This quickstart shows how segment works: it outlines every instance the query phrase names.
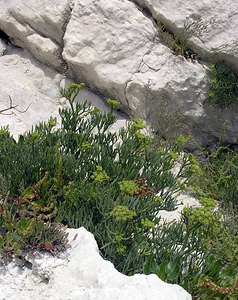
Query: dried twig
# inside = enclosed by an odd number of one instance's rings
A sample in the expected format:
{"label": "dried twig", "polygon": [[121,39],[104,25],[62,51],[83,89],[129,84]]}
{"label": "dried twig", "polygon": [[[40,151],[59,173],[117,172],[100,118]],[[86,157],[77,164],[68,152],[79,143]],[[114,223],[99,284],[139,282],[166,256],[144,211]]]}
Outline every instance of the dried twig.
{"label": "dried twig", "polygon": [[25,113],[29,108],[31,104],[28,105],[26,109],[22,111],[23,110],[18,110],[17,107],[19,105],[13,105],[12,103],[12,99],[10,95],[9,98],[9,107],[8,107],[4,109],[0,110],[0,114],[7,115],[11,115],[12,113],[13,112],[9,113],[5,113],[5,112],[13,109],[14,110],[15,110],[20,113]]}

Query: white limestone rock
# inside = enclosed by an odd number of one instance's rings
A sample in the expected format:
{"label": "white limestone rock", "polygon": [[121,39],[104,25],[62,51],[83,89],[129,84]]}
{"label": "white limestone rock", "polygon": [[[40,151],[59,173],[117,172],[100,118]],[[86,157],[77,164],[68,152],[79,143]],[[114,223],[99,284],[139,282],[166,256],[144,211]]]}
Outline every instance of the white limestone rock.
{"label": "white limestone rock", "polygon": [[34,56],[42,62],[62,71],[65,67],[65,63],[62,59],[61,55],[63,46],[63,37],[66,26],[70,17],[71,7],[71,0],[56,0],[50,1],[46,0],[40,1],[30,0],[26,1],[22,0],[0,0],[0,29],[9,35],[14,43],[31,51]]}
{"label": "white limestone rock", "polygon": [[[0,126],[9,126],[10,131],[16,136],[19,134],[31,129],[33,124],[35,124],[41,121],[46,121],[51,115],[55,117],[58,115],[58,109],[57,98],[59,98],[59,86],[62,76],[56,72],[45,66],[43,70],[41,64],[25,51],[19,49],[12,53],[0,57],[0,81],[1,85],[0,94],[0,110],[9,107],[11,98],[13,106],[17,105],[16,110],[9,110],[0,115]],[[23,111],[27,109],[23,114],[18,111]]]}
{"label": "white limestone rock", "polygon": [[189,129],[199,143],[210,144],[217,139],[221,138],[226,121],[225,133],[222,138],[227,143],[237,143],[238,113],[238,107],[221,111],[215,109],[207,103],[208,82],[205,64],[186,60],[173,54],[168,47],[164,46],[158,36],[157,27],[149,16],[142,11],[141,7],[146,5],[155,18],[160,18],[175,33],[181,30],[185,21],[189,18],[195,20],[205,20],[209,17],[219,21],[209,23],[208,31],[198,38],[194,38],[190,41],[194,47],[201,50],[202,56],[215,55],[216,59],[223,59],[231,61],[236,67],[236,55],[237,47],[230,55],[224,48],[214,52],[214,48],[237,41],[237,34],[235,30],[237,17],[234,12],[237,6],[232,0],[225,1],[219,0],[215,3],[210,0],[199,1],[195,3],[191,0],[186,2],[178,0],[161,1],[155,0],[60,0],[48,1],[0,0],[0,30],[4,31],[9,35],[13,42],[29,50],[37,59],[64,73],[68,68],[67,75],[76,80],[85,82],[88,86],[106,96],[120,100],[124,107],[132,116],[145,118],[151,123],[158,120],[163,113],[162,109],[163,101],[167,102],[171,111],[179,111],[181,120]]}
{"label": "white limestone rock", "polygon": [[[138,3],[139,3],[140,7],[146,7],[152,14],[155,19],[161,21],[174,33],[181,33],[186,22],[202,22],[207,28],[199,33],[195,31],[192,35],[191,42],[192,49],[200,54],[204,58],[211,60],[225,60],[238,69],[238,13],[238,2],[233,0],[223,1],[225,0],[207,0],[199,1],[189,0],[185,1],[181,0],[133,0]],[[197,37],[194,36],[198,33]]]}
{"label": "white limestone rock", "polygon": [[193,116],[195,114],[198,116],[202,116],[204,112],[202,104],[206,99],[207,82],[205,68],[200,64],[188,62],[182,56],[174,56],[162,43],[154,46],[149,54],[145,55],[141,63],[139,72],[135,73],[127,85],[126,92],[129,107],[133,113],[140,114],[145,118],[151,118],[150,114],[156,114],[159,110],[162,102],[165,100],[169,101],[172,109],[176,110],[177,107],[180,107],[183,114]]}
{"label": "white limestone rock", "polygon": [[157,36],[157,30],[152,20],[142,13],[132,1],[106,0],[97,0],[81,1],[75,0],[71,18],[64,37],[65,44],[63,56],[75,77],[85,82],[91,87],[109,96],[120,100],[128,112],[135,117],[142,117],[152,122],[156,121],[161,109],[163,101],[167,101],[172,111],[179,111],[181,120],[199,143],[210,144],[221,137],[226,121],[226,133],[223,138],[225,142],[237,143],[237,108],[228,109],[224,111],[219,111],[208,104],[207,99],[208,90],[207,67],[202,64],[186,60],[182,57],[173,55],[167,47],[163,45]]}
{"label": "white limestone rock", "polygon": [[[0,93],[0,111],[9,107],[11,96],[13,106],[17,105],[16,109],[3,112],[0,116],[0,126],[9,126],[10,131],[15,137],[31,129],[33,125],[37,124],[42,121],[46,121],[51,117],[57,117],[59,123],[60,120],[58,112],[59,108],[66,106],[67,102],[60,103],[60,89],[67,86],[71,81],[53,70],[40,63],[28,52],[21,49],[14,49],[8,46],[8,52],[5,56],[0,56],[0,82],[1,86]],[[82,102],[87,101],[104,111],[109,111],[109,107],[105,103],[102,98],[86,89],[80,92],[76,100]],[[124,126],[128,117],[125,115],[117,114],[118,120],[113,126],[112,131],[117,131]]]}
{"label": "white limestone rock", "polygon": [[[170,122],[177,122],[180,127],[184,128],[192,134],[197,143],[205,145],[209,145],[222,138],[224,142],[231,143],[237,143],[238,115],[238,106],[222,110],[218,109],[209,104],[207,98],[208,91],[207,66],[194,62],[190,62],[179,56],[175,56],[162,44],[154,46],[150,54],[144,56],[141,66],[141,72],[134,74],[130,82],[128,82],[125,92],[129,107],[132,115],[141,117],[147,119],[150,123],[157,124],[166,123],[173,128],[177,127],[175,123],[171,124],[167,119],[169,114],[172,117]],[[166,104],[168,110],[164,109],[164,104]],[[164,135],[166,138],[166,131]]]}
{"label": "white limestone rock", "polygon": [[191,196],[184,194],[180,194],[176,196],[176,201],[178,205],[176,209],[176,210],[171,211],[163,210],[159,210],[157,217],[160,217],[160,222],[161,224],[173,222],[179,222],[181,219],[182,212],[184,208],[188,207],[189,208],[193,208],[200,207],[202,206],[198,199],[195,198]]}
{"label": "white limestone rock", "polygon": [[91,87],[122,101],[125,106],[127,106],[125,95],[126,84],[130,81],[134,73],[138,72],[143,56],[148,53],[153,45],[156,34],[156,30],[151,21],[145,17],[135,6],[132,2],[125,0],[115,0],[111,1],[105,0],[75,0],[71,18],[64,37],[65,47],[64,46],[63,56],[76,77],[86,82]]}
{"label": "white limestone rock", "polygon": [[105,260],[100,256],[96,242],[92,234],[82,227],[78,229],[69,229],[69,239],[71,246],[64,255],[59,258],[44,254],[35,257],[29,258],[32,264],[32,270],[25,268],[17,267],[12,263],[4,267],[0,267],[0,299],[23,300],[29,299],[48,300],[124,300],[136,300],[191,300],[191,297],[184,289],[177,285],[168,284],[159,279],[156,275],[147,275],[138,274],[129,277],[118,272],[110,262]]}

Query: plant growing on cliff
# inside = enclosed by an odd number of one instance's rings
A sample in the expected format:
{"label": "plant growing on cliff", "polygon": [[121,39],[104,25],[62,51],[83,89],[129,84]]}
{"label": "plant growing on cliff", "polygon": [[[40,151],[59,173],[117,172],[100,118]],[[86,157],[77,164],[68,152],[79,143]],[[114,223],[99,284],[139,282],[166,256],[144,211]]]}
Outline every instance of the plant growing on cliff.
{"label": "plant growing on cliff", "polygon": [[238,184],[237,186],[238,178],[238,172],[237,168],[238,164],[238,155],[237,151],[228,147],[217,144],[212,147],[206,149],[202,149],[196,152],[201,161],[200,166],[201,171],[200,175],[195,178],[194,183],[194,187],[195,191],[203,196],[207,197],[211,197],[215,199],[219,204],[221,208],[228,209],[232,208],[236,211],[238,208]]}
{"label": "plant growing on cliff", "polygon": [[210,84],[209,92],[208,94],[210,103],[215,106],[222,109],[228,108],[229,106],[234,105],[238,103],[238,74],[223,62],[218,63],[210,65],[210,69],[208,73]]}
{"label": "plant growing on cliff", "polygon": [[184,26],[182,30],[181,29],[179,33],[174,33],[169,30],[162,22],[158,20],[157,23],[159,30],[159,35],[162,41],[172,50],[174,54],[181,55],[188,59],[188,58],[193,59],[197,58],[197,54],[189,47],[189,40],[194,37],[200,37],[207,29],[209,24],[213,22],[212,18],[211,20],[203,21],[205,20],[195,21],[189,20],[184,23]]}
{"label": "plant growing on cliff", "polygon": [[[0,177],[0,191],[2,202],[7,197],[14,200],[13,212],[9,218],[19,221],[24,217],[29,224],[34,220],[38,222],[45,221],[57,221],[72,227],[84,226],[94,234],[104,256],[114,262],[117,268],[126,273],[132,273],[139,269],[148,252],[151,225],[155,223],[158,209],[174,209],[176,205],[174,198],[175,193],[184,188],[188,180],[188,174],[191,170],[189,158],[180,155],[181,148],[176,143],[166,148],[158,148],[151,138],[140,131],[145,127],[144,122],[139,119],[129,122],[127,127],[120,130],[118,134],[110,132],[110,126],[114,124],[117,118],[111,113],[104,113],[86,103],[74,103],[75,97],[83,85],[72,84],[66,89],[62,90],[62,95],[70,102],[70,107],[59,111],[61,118],[61,128],[55,128],[56,120],[51,118],[48,122],[39,124],[32,131],[20,136],[16,142],[5,127],[0,130]],[[180,172],[176,175],[171,171],[180,159]],[[20,208],[16,206],[15,201],[25,199]],[[109,101],[113,110],[118,104],[114,101]],[[6,234],[1,234],[5,245]],[[22,248],[19,237],[17,248]],[[38,219],[39,215],[49,219]],[[41,189],[37,188],[43,182]],[[12,202],[8,209],[12,209]],[[183,177],[185,182],[180,183]],[[5,226],[3,219],[2,229]],[[14,233],[18,230],[13,228]]]}
{"label": "plant growing on cliff", "polygon": [[[226,222],[222,222],[220,213],[214,211],[214,206],[215,202],[211,199],[204,198],[200,201],[205,205],[199,208],[184,209],[182,218],[178,223],[174,222],[168,223],[162,226],[153,228],[152,234],[157,237],[153,250],[144,265],[144,272],[147,274],[154,273],[167,282],[180,284],[194,296],[194,299],[201,299],[205,300],[212,299],[237,299],[238,291],[238,280],[237,276],[238,272],[237,257],[237,233],[231,232],[227,226]],[[223,248],[228,246],[228,244],[221,246],[225,240],[229,241],[232,251],[226,256],[227,251]],[[234,244],[230,244],[234,238]]]}
{"label": "plant growing on cliff", "polygon": [[[222,146],[220,141],[220,144],[213,145],[209,148],[201,149],[195,151],[197,157],[200,162],[200,168],[201,172],[195,177],[192,186],[192,190],[201,197],[203,206],[212,208],[210,199],[213,198],[216,202],[216,207],[222,214],[220,221],[220,230],[209,239],[209,253],[213,255],[204,258],[204,266],[206,266],[196,280],[197,286],[193,292],[194,296],[196,293],[198,299],[237,299],[238,295],[238,242],[238,228],[237,211],[238,207],[237,196],[237,182],[238,178],[237,169],[237,151],[233,148],[226,146]],[[206,210],[202,216],[207,220],[209,219],[206,216],[207,212]],[[195,220],[200,220],[197,216]]]}
{"label": "plant growing on cliff", "polygon": [[[48,122],[39,124],[31,131],[21,135],[17,141],[11,136],[7,128],[1,128],[0,133],[0,250],[2,255],[16,255],[30,249],[41,249],[53,252],[64,249],[66,245],[66,238],[61,223],[73,227],[84,226],[94,234],[104,257],[112,261],[119,270],[127,274],[131,274],[145,270],[147,273],[154,272],[167,281],[180,284],[199,297],[205,293],[211,298],[217,296],[212,289],[219,288],[232,288],[229,295],[236,295],[234,274],[237,270],[235,255],[234,239],[236,235],[226,223],[221,221],[219,213],[214,213],[214,194],[202,194],[201,201],[204,207],[192,210],[184,210],[182,222],[163,225],[157,215],[160,209],[172,210],[176,208],[175,194],[184,189],[197,178],[206,177],[195,155],[182,153],[188,139],[178,133],[175,143],[162,143],[144,134],[145,124],[140,118],[129,122],[127,126],[121,129],[118,134],[110,132],[110,128],[117,120],[112,113],[104,113],[86,103],[75,103],[75,98],[83,85],[71,84],[68,89],[62,90],[62,94],[70,103],[69,108],[60,109],[61,127],[56,129],[56,119],[51,118]],[[236,159],[234,155],[233,166],[227,162],[227,171],[235,174]],[[225,251],[221,244],[224,239],[233,251]],[[111,99],[110,105],[112,110],[117,108],[118,103]],[[218,262],[215,266],[210,263],[213,258]]]}

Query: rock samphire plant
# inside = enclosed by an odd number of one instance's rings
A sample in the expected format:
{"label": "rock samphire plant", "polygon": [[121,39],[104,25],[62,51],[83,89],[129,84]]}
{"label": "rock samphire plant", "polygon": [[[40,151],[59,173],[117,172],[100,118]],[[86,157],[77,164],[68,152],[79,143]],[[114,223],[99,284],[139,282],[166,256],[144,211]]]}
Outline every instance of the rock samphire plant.
{"label": "rock samphire plant", "polygon": [[[150,137],[141,132],[145,127],[143,120],[134,120],[128,123],[127,127],[120,130],[118,134],[110,132],[110,126],[116,122],[116,117],[111,113],[104,113],[86,103],[75,103],[75,97],[84,84],[72,84],[66,89],[62,90],[62,94],[69,102],[69,107],[60,110],[61,122],[60,128],[56,128],[56,119],[51,119],[46,123],[39,124],[31,131],[19,136],[17,141],[11,136],[7,128],[2,128],[0,132],[0,162],[1,224],[1,252],[12,252],[28,245],[42,244],[41,237],[37,243],[27,239],[22,246],[20,233],[25,227],[27,236],[32,237],[33,233],[30,229],[33,225],[42,226],[47,222],[57,221],[72,227],[84,226],[94,234],[104,255],[112,260],[120,270],[128,273],[136,271],[139,260],[144,258],[152,224],[156,221],[156,216],[159,209],[173,210],[176,205],[174,198],[175,193],[185,186],[187,181],[185,173],[189,171],[190,163],[188,158],[179,156],[179,146],[175,144],[169,148],[157,148]],[[179,159],[181,164],[179,173],[175,175],[172,170]],[[12,240],[14,246],[7,248],[5,240]],[[116,102],[111,100],[107,102],[115,108]],[[7,219],[15,225],[6,225]],[[181,183],[183,176],[185,180]]]}
{"label": "rock samphire plant", "polygon": [[[119,134],[110,132],[110,126],[116,122],[116,117],[112,113],[104,113],[86,103],[76,103],[75,99],[83,84],[72,84],[66,89],[62,90],[62,95],[69,101],[69,107],[60,110],[61,124],[60,128],[56,128],[56,119],[51,118],[48,122],[39,124],[31,131],[19,136],[17,142],[10,134],[7,128],[2,128],[0,132],[0,250],[2,255],[18,253],[28,248],[54,248],[61,242],[52,235],[48,235],[45,231],[49,232],[49,224],[56,222],[73,227],[83,226],[95,235],[102,253],[105,257],[113,261],[117,268],[126,273],[132,273],[142,268],[142,264],[151,242],[150,237],[151,228],[156,224],[156,216],[159,209],[173,210],[176,205],[174,195],[186,185],[187,181],[185,174],[190,168],[190,162],[188,158],[180,156],[180,146],[176,144],[168,148],[157,148],[152,139],[141,131],[146,128],[144,122],[138,119],[129,122],[127,127],[120,129]],[[180,170],[177,175],[173,174],[172,170],[180,159]],[[109,104],[113,109],[119,105],[115,100],[110,99]]]}
{"label": "rock samphire plant", "polygon": [[[83,88],[83,84],[71,84],[68,88],[62,90],[62,95],[69,101],[69,106],[60,110],[60,126],[56,126],[58,120],[51,118],[47,123],[41,123],[15,140],[6,128],[0,129],[0,252],[2,257],[19,255],[35,249],[54,252],[65,249],[67,240],[63,226],[76,227],[83,226],[94,234],[103,256],[113,262],[117,269],[128,275],[138,272],[155,273],[168,282],[180,284],[196,295],[200,295],[209,289],[210,280],[214,286],[234,287],[234,266],[230,264],[232,259],[228,257],[225,263],[221,262],[214,267],[210,263],[213,257],[217,260],[219,245],[223,235],[230,241],[230,232],[225,230],[221,222],[219,213],[214,214],[212,200],[203,199],[203,208],[195,210],[185,210],[181,222],[163,225],[157,215],[159,210],[174,210],[176,206],[176,194],[187,187],[201,171],[194,155],[181,153],[187,138],[178,135],[177,141],[172,144],[157,143],[153,138],[145,134],[146,127],[143,121],[139,119],[132,120],[117,133],[110,132],[110,127],[117,121],[112,111],[119,106],[115,100],[109,99],[108,103],[111,107],[111,113],[104,113],[89,104],[76,102],[77,93]],[[222,281],[229,267],[233,267],[228,279]],[[224,271],[217,278],[217,267]],[[231,294],[237,293],[235,287]],[[216,245],[211,244],[216,240]]]}

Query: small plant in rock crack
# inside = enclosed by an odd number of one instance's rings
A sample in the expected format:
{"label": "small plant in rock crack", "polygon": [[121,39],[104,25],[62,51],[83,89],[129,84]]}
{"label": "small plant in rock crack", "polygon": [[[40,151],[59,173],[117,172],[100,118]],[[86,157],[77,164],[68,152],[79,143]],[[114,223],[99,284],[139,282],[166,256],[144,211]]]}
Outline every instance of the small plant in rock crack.
{"label": "small plant in rock crack", "polygon": [[210,84],[209,92],[208,94],[210,103],[216,107],[223,109],[227,108],[238,103],[238,74],[227,65],[223,62],[218,62],[218,63],[210,65],[210,69],[208,73]]}
{"label": "small plant in rock crack", "polygon": [[188,53],[192,50],[189,50],[188,45],[186,40],[182,40],[180,36],[174,34],[170,31],[167,28],[162,22],[158,21],[157,20],[157,24],[159,28],[159,36],[162,41],[172,50],[174,54],[185,56],[189,54]]}
{"label": "small plant in rock crack", "polygon": [[214,21],[212,19],[206,21],[202,20],[198,21],[188,20],[184,23],[184,27],[183,28],[179,33],[175,34],[170,31],[162,22],[158,21],[157,22],[158,28],[159,26],[159,35],[162,40],[173,52],[175,54],[184,56],[187,59],[197,59],[197,54],[193,52],[193,51],[189,46],[189,40],[193,37],[200,37],[203,33],[207,31],[208,26]]}

